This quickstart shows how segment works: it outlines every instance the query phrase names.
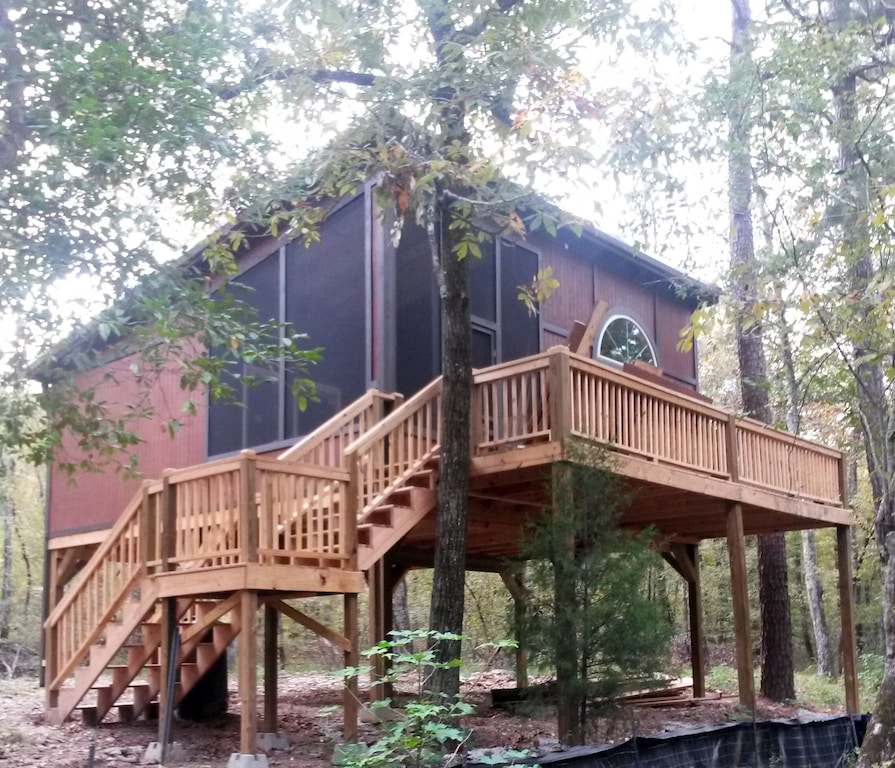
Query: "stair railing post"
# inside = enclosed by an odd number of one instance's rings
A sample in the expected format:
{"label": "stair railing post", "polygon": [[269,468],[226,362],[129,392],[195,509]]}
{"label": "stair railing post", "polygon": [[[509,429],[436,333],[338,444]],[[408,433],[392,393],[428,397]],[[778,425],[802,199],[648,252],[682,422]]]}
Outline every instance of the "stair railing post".
{"label": "stair railing post", "polygon": [[139,536],[140,548],[139,555],[142,566],[147,574],[149,573],[149,563],[157,558],[156,545],[157,522],[152,513],[151,498],[149,491],[150,481],[144,481],[142,485],[142,498],[139,521]]}
{"label": "stair railing post", "polygon": [[355,570],[357,566],[357,521],[361,508],[360,502],[361,484],[360,461],[357,450],[345,454],[349,477],[344,496],[344,513],[341,517],[340,526],[341,554],[346,560],[347,567],[351,570]]}
{"label": "stair railing post", "polygon": [[258,563],[259,524],[258,513],[258,505],[256,499],[256,478],[255,453],[251,451],[243,451],[240,455],[240,497],[239,522],[240,530],[239,537],[241,553],[241,563]]}
{"label": "stair railing post", "polygon": [[162,524],[162,533],[160,558],[161,564],[160,569],[163,573],[172,569],[171,560],[175,558],[177,545],[176,536],[176,489],[171,481],[174,469],[164,469],[162,483],[160,516]]}

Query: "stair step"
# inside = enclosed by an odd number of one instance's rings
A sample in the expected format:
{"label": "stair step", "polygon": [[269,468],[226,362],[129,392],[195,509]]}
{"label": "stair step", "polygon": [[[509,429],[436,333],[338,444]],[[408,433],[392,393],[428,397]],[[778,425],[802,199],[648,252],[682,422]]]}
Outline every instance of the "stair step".
{"label": "stair step", "polygon": [[432,489],[436,473],[434,469],[425,469],[414,474],[407,478],[406,483],[409,486],[417,488]]}
{"label": "stair step", "polygon": [[384,505],[371,510],[365,517],[364,522],[368,524],[380,526],[391,527],[395,510],[394,505]]}
{"label": "stair step", "polygon": [[373,531],[377,526],[370,524],[358,524],[357,527],[356,538],[358,546],[372,546],[372,541]]}
{"label": "stair step", "polygon": [[116,706],[119,722],[128,723],[132,722],[135,718],[135,704],[131,703],[118,703]]}

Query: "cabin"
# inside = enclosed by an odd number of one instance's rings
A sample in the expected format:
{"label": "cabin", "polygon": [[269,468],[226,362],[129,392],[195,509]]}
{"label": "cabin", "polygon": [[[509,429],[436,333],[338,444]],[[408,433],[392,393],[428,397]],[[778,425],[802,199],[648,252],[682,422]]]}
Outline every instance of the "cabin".
{"label": "cabin", "polygon": [[[379,213],[372,183],[331,208],[314,245],[270,236],[251,237],[239,256],[238,291],[267,319],[287,321],[325,351],[312,373],[320,399],[301,411],[289,395],[294,374],[283,364],[259,371],[267,380],[256,388],[240,389],[237,403],[206,402],[173,440],[151,421],[135,425],[144,441],[137,449],[143,478],[126,481],[112,474],[85,474],[72,486],[61,472],[51,469],[47,509],[46,704],[48,717],[60,723],[79,711],[86,721],[159,715],[161,745],[170,713],[202,680],[238,634],[241,755],[251,755],[279,739],[276,704],[276,623],[280,615],[298,621],[341,647],[350,666],[358,657],[358,593],[370,592],[370,637],[383,638],[390,627],[390,591],[407,569],[432,566],[440,437],[440,339],[438,294],[424,229],[408,221],[396,246]],[[704,538],[725,538],[729,547],[741,702],[752,707],[754,696],[744,537],[764,532],[834,527],[838,532],[845,679],[849,711],[857,711],[846,484],[840,452],[737,416],[714,405],[699,392],[696,350],[677,343],[695,307],[716,297],[715,291],[593,227],[519,239],[492,232],[472,266],[471,304],[474,366],[468,568],[499,572],[516,600],[525,599],[518,566],[520,533],[527,520],[551,505],[543,479],[576,442],[604,444],[635,496],[620,523],[635,529],[651,525],[662,534],[666,559],[689,585],[694,696],[705,694],[698,545]],[[324,627],[284,600],[324,594],[344,596],[344,627]],[[518,299],[518,287],[549,266],[560,286],[534,315]],[[148,395],[158,414],[176,414],[184,397],[173,374],[158,381]],[[123,403],[138,394],[124,375],[116,385],[100,383],[106,400]],[[355,735],[358,702],[350,689],[345,697],[345,736]],[[126,357],[83,375],[96,381],[132,362]],[[262,605],[265,617],[262,648],[251,631]],[[263,702],[259,700],[256,661],[265,667]]]}

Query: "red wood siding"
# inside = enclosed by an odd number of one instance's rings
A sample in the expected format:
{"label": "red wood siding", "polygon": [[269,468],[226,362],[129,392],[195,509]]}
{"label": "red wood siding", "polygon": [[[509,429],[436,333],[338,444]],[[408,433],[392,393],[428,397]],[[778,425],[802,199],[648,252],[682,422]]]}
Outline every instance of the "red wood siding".
{"label": "red wood siding", "polygon": [[682,351],[677,348],[681,331],[690,325],[690,309],[664,296],[656,296],[656,315],[658,319],[656,335],[659,359],[665,373],[688,383],[695,383],[697,377],[695,351]]}
{"label": "red wood siding", "polygon": [[[636,321],[646,332],[652,342],[656,346],[655,294],[646,288],[596,265],[593,276],[596,299],[606,301],[609,306],[606,321],[615,315],[625,315]],[[661,366],[661,355],[656,351],[660,358]],[[599,341],[599,330],[597,338]]]}
{"label": "red wood siding", "polygon": [[544,322],[558,326],[568,331],[575,320],[588,321],[595,301],[593,291],[592,264],[584,259],[575,256],[561,248],[558,243],[543,240],[535,242],[541,251],[541,268],[552,267],[554,277],[559,281],[559,286],[543,304],[541,309]]}
{"label": "red wood siding", "polygon": [[[205,407],[203,394],[193,392],[193,399],[199,407],[197,415],[189,418],[181,414],[181,406],[189,397],[179,388],[179,377],[175,371],[163,375],[148,392],[149,401],[157,414],[156,418],[137,421],[130,426],[145,441],[133,450],[138,457],[140,470],[147,479],[160,477],[164,469],[181,467],[202,462],[204,458]],[[66,475],[55,468],[51,470],[49,486],[48,532],[49,537],[111,526],[141,485],[141,479],[126,480],[110,466],[97,473],[80,473],[72,485]],[[144,392],[129,371],[130,359],[125,359],[83,376],[84,385],[99,381],[106,372],[114,372],[119,384],[100,384],[98,396],[111,404],[124,404],[137,402]],[[60,459],[75,462],[79,456],[74,440],[66,439]],[[165,426],[169,418],[180,418],[184,425],[172,440]]]}

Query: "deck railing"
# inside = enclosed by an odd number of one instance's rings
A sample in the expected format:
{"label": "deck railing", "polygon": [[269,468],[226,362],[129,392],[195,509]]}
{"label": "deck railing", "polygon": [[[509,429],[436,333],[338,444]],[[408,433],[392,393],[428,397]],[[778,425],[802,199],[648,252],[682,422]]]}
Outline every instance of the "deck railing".
{"label": "deck railing", "polygon": [[57,688],[83,660],[91,647],[101,636],[106,625],[120,608],[136,585],[144,567],[141,555],[140,514],[143,494],[137,493],[90,560],[72,581],[65,593],[51,611],[45,623],[46,646],[45,651],[47,690]]}
{"label": "deck railing", "polygon": [[373,425],[382,419],[387,409],[399,405],[403,400],[403,396],[396,393],[388,394],[369,389],[362,397],[328,420],[300,442],[291,447],[279,456],[278,460],[291,463],[305,463],[330,467],[344,468],[344,456],[346,447],[371,429]]}
{"label": "deck railing", "polygon": [[557,346],[548,352],[475,372],[472,420],[474,454],[482,455],[547,439],[556,441],[571,435],[592,439],[622,453],[708,475],[832,505],[842,505],[844,497],[841,478],[842,453],[747,419],[737,418],[725,410],[652,383],[568,351]]}
{"label": "deck railing", "polygon": [[441,441],[441,378],[431,383],[349,446],[344,453],[355,493],[356,515],[360,517],[383,502],[390,493],[402,485],[405,479],[422,467],[428,459],[436,453]]}

